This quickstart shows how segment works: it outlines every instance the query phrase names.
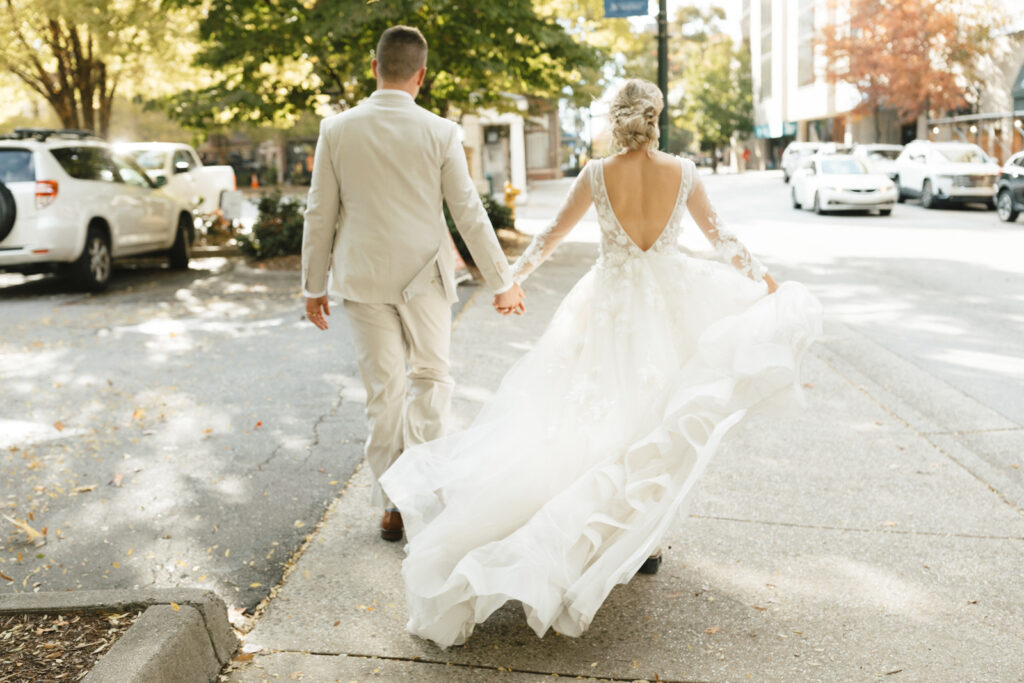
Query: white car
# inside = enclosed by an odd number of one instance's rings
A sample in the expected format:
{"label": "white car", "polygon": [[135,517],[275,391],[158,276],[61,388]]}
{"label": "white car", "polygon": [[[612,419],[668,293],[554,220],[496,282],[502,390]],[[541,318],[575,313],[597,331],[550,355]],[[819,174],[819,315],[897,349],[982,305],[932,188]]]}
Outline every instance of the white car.
{"label": "white car", "polygon": [[161,142],[142,142],[138,143],[120,143],[114,146],[117,152],[129,155],[141,166],[154,181],[164,177],[166,181],[166,190],[183,201],[198,214],[209,214],[221,208],[227,218],[231,219],[239,217],[233,214],[241,199],[241,194],[237,189],[236,175],[232,166],[204,166],[192,147],[184,144]]}
{"label": "white car", "polygon": [[860,143],[853,146],[851,154],[871,169],[878,172],[884,173],[893,180],[898,176],[895,161],[903,150],[903,145],[879,143]]}
{"label": "white car", "polygon": [[890,215],[897,198],[897,187],[885,174],[872,171],[862,162],[851,155],[839,154],[819,154],[811,157],[797,170],[792,179],[791,197],[794,209],[809,208],[820,214],[836,211],[877,210],[884,216]]}
{"label": "white car", "polygon": [[923,208],[933,208],[944,202],[967,203],[972,202],[982,203],[993,209],[997,180],[1000,174],[1000,166],[977,145],[964,142],[936,142],[917,140],[908,143],[896,161],[897,179],[901,201],[908,197],[920,198]]}
{"label": "white car", "polygon": [[103,290],[110,280],[113,258],[157,253],[167,255],[171,268],[187,269],[194,237],[193,218],[187,206],[158,187],[133,160],[115,154],[112,147],[87,132],[21,129],[0,138],[0,270],[28,273],[68,270],[87,290]]}
{"label": "white car", "polygon": [[812,155],[817,153],[822,150],[826,143],[810,142],[791,142],[785,149],[782,155],[780,164],[782,168],[784,176],[784,181],[788,183],[796,171],[802,164],[805,159]]}

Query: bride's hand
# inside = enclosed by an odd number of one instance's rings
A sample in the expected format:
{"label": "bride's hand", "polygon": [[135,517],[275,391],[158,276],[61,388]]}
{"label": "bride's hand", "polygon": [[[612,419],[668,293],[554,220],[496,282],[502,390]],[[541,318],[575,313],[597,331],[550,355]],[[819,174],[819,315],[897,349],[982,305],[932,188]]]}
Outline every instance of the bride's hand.
{"label": "bride's hand", "polygon": [[765,273],[764,280],[768,288],[769,294],[774,293],[779,287],[778,283],[769,275]]}
{"label": "bride's hand", "polygon": [[525,295],[519,284],[515,283],[508,291],[495,295],[492,303],[496,311],[501,314],[506,316],[512,313],[518,315],[522,315],[526,310],[523,301]]}

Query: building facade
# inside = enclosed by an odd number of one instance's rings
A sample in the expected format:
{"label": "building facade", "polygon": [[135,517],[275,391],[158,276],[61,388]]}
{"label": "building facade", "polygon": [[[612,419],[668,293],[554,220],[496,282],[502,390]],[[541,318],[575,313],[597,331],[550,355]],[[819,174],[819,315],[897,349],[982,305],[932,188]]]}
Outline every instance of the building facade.
{"label": "building facade", "polygon": [[[962,139],[977,142],[1001,160],[1020,147],[1013,133],[1021,130],[1020,117],[1012,114],[1024,104],[1024,22],[1018,19],[1002,30],[992,53],[980,57],[985,74],[979,106],[978,121],[944,118],[903,124],[893,110],[882,110],[876,115],[854,115],[852,111],[860,101],[860,94],[852,84],[827,82],[825,56],[815,40],[825,26],[836,23],[835,3],[828,0],[742,0],[742,36],[751,53],[755,131],[754,139],[741,145],[751,151],[748,168],[777,168],[784,147],[793,141],[823,141],[849,145],[860,142],[905,143],[915,138]],[[1005,0],[1012,5],[1019,0]]]}

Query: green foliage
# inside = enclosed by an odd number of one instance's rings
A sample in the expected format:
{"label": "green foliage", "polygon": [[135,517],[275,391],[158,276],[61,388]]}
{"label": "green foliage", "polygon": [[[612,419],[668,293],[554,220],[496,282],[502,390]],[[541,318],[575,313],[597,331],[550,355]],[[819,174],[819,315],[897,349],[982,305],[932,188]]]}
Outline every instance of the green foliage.
{"label": "green foliage", "polygon": [[213,122],[282,120],[324,104],[343,109],[355,105],[376,87],[370,69],[371,54],[383,29],[401,23],[419,27],[430,44],[428,72],[417,102],[442,116],[489,107],[501,109],[511,106],[505,93],[515,93],[543,99],[565,96],[583,101],[594,93],[605,56],[601,51],[573,38],[556,18],[539,15],[531,0],[505,0],[499,3],[452,0],[391,0],[371,3],[364,0],[276,0],[168,0],[177,6],[208,7],[199,27],[203,46],[197,61],[220,75],[209,87],[184,92],[169,102],[171,114],[188,125],[200,127]]}
{"label": "green foliage", "polygon": [[734,134],[750,134],[753,130],[753,99],[749,55],[749,51],[742,46],[736,50],[729,36],[719,32],[718,23],[724,16],[724,12],[716,7],[703,11],[693,7],[684,7],[679,12],[677,20],[684,38],[681,49],[674,59],[679,66],[679,82],[683,94],[679,103],[676,124],[693,135],[701,151],[711,152],[714,159],[716,151],[729,143]]}
{"label": "green foliage", "polygon": [[[495,231],[501,228],[514,229],[514,222],[512,218],[512,212],[510,208],[499,202],[489,195],[481,194],[481,200],[490,221]],[[472,263],[473,259],[462,237],[458,232],[455,223],[445,203],[444,208],[444,215],[448,229],[460,254],[467,263]]]}
{"label": "green foliage", "polygon": [[261,196],[258,205],[259,216],[253,226],[251,234],[239,236],[239,247],[247,254],[257,259],[261,260],[277,256],[301,253],[304,219],[303,213],[304,204],[300,199],[293,197],[283,198],[279,191]]}
{"label": "green foliage", "polygon": [[0,34],[9,37],[0,43],[0,65],[19,79],[22,84],[49,103],[64,127],[89,129],[102,135],[108,134],[115,96],[162,95],[177,89],[194,74],[181,63],[190,46],[190,26],[194,24],[197,9],[169,10],[161,0],[121,0],[117,2],[90,0],[5,0],[0,16]]}

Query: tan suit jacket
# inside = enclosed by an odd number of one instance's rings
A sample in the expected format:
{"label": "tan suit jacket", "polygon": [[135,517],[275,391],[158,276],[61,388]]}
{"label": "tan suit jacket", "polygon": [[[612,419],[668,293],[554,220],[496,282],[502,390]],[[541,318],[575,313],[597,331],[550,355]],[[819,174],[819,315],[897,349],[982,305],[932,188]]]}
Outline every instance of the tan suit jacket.
{"label": "tan suit jacket", "polygon": [[441,208],[445,199],[458,229],[488,285],[497,293],[512,286],[511,270],[469,175],[458,125],[420,108],[407,92],[389,89],[379,91],[352,109],[322,120],[305,216],[302,256],[302,279],[304,295],[314,297],[327,294],[329,273],[333,276],[333,291],[344,299],[363,303],[404,304],[417,294],[436,290],[438,277],[449,302],[456,301],[453,254]]}

